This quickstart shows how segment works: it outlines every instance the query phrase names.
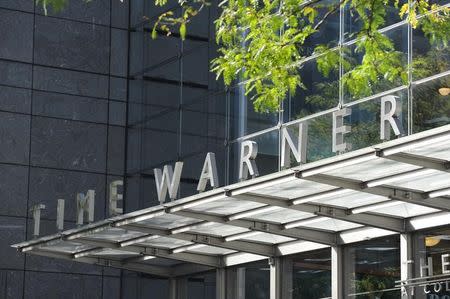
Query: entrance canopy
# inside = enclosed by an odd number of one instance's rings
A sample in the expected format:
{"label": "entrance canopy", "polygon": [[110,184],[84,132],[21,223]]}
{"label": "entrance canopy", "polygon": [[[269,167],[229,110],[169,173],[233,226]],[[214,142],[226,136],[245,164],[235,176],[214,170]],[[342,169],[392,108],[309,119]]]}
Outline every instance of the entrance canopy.
{"label": "entrance canopy", "polygon": [[450,224],[450,154],[450,125],[442,127],[359,150],[202,193],[162,205],[130,213],[12,246],[22,252],[138,271],[166,277],[175,276],[258,260],[360,241],[387,235],[410,232],[435,226]]}

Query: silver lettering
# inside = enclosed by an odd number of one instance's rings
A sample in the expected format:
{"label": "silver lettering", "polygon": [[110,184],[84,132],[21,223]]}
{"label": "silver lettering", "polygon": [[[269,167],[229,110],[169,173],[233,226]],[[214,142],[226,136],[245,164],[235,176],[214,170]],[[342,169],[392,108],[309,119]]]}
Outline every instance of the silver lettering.
{"label": "silver lettering", "polygon": [[118,186],[123,186],[123,181],[121,180],[116,180],[112,182],[111,181],[109,188],[109,212],[110,216],[112,216],[119,215],[123,213],[123,209],[117,207],[118,201],[122,201],[123,199],[123,194],[119,193],[118,188],[120,187]]}
{"label": "silver lettering", "polygon": [[209,152],[206,156],[202,170],[197,188],[197,191],[201,192],[205,191],[208,181],[209,181],[212,188],[217,188],[219,185],[217,166],[215,157],[215,153]]}
{"label": "silver lettering", "polygon": [[444,254],[441,256],[442,266],[442,274],[450,274],[450,268],[447,266],[450,266],[450,254]]}
{"label": "silver lettering", "polygon": [[258,151],[258,146],[256,142],[250,141],[243,141],[241,145],[240,161],[239,172],[239,178],[241,181],[247,179],[249,174],[254,177],[259,175],[257,167],[255,161]]}
{"label": "silver lettering", "polygon": [[344,142],[344,135],[351,132],[351,126],[344,125],[344,117],[350,115],[352,111],[350,108],[345,108],[338,111],[333,112],[333,118],[332,151],[335,152],[343,152],[351,149],[351,144]]}
{"label": "silver lettering", "polygon": [[33,215],[34,225],[33,236],[35,237],[39,236],[40,228],[40,224],[41,210],[44,209],[45,209],[45,205],[41,204],[36,204],[38,205],[34,205],[30,210],[30,213],[31,211]]}
{"label": "silver lettering", "polygon": [[[290,157],[291,151],[298,163],[306,163],[307,138],[307,134],[308,124],[306,123],[298,123],[298,133],[296,145],[295,146],[294,139],[289,133],[288,128],[283,127],[281,133],[282,138],[281,158],[281,167],[285,168],[289,168],[291,164]],[[288,145],[290,150],[286,149]]]}
{"label": "silver lettering", "polygon": [[158,199],[161,205],[164,203],[166,198],[167,192],[169,192],[169,198],[172,200],[176,199],[178,191],[183,166],[183,162],[175,162],[175,168],[174,172],[171,165],[164,165],[163,171],[157,168],[154,169],[155,180],[157,189]]}
{"label": "silver lettering", "polygon": [[64,218],[65,204],[65,200],[63,199],[58,199],[57,204],[57,218],[56,225],[58,230],[62,231],[64,228]]}
{"label": "silver lettering", "polygon": [[[429,276],[433,275],[433,262],[432,257],[429,257],[427,258],[428,264],[425,264],[424,258],[423,260],[421,257],[420,262],[420,273],[421,277]],[[425,269],[428,272],[426,273],[425,274]]]}
{"label": "silver lettering", "polygon": [[397,97],[392,95],[381,97],[380,133],[380,139],[385,140],[389,140],[391,133],[390,127],[392,127],[395,135],[397,136],[401,134],[401,125],[399,115],[401,114],[401,110],[402,106]]}
{"label": "silver lettering", "polygon": [[83,225],[84,221],[84,214],[86,213],[88,217],[88,222],[93,222],[94,220],[95,195],[95,190],[88,190],[86,194],[81,193],[77,194],[76,203],[77,201],[77,225]]}

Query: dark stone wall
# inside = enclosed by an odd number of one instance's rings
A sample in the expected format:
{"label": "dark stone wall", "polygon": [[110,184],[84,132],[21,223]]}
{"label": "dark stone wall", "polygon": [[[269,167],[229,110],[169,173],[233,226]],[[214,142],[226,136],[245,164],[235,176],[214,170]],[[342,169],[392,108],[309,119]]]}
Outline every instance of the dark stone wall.
{"label": "dark stone wall", "polygon": [[75,227],[76,204],[75,199],[77,193],[95,189],[96,193],[95,220],[99,220],[109,216],[107,208],[108,185],[111,181],[124,178],[126,125],[128,54],[128,1],[96,0],[87,4],[83,1],[68,1],[69,5],[64,11],[46,16],[40,7],[35,7],[32,0],[1,0],[0,5],[0,251],[0,298],[120,298],[120,270],[111,269],[17,253],[9,245],[32,238],[33,224],[30,208],[37,203],[46,204],[46,209],[42,211],[41,235],[56,233],[56,200],[62,198],[66,200],[65,215],[65,228]]}

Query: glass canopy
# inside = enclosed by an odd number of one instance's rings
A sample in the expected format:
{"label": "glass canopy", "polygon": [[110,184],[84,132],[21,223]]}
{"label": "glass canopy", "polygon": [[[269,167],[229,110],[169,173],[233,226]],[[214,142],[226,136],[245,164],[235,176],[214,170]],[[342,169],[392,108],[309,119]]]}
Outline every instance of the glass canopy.
{"label": "glass canopy", "polygon": [[450,223],[450,176],[449,172],[450,146],[450,125],[442,127],[312,163],[304,164],[293,168],[195,195],[162,205],[111,218],[75,229],[13,245],[22,252],[128,269],[166,277],[185,274],[190,271],[228,266],[274,257],[359,241],[377,237],[408,232]]}

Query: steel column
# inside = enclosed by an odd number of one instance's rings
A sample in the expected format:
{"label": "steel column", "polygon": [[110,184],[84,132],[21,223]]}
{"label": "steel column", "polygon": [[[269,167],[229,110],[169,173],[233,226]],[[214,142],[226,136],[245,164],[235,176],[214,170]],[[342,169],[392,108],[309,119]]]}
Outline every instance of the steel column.
{"label": "steel column", "polygon": [[274,257],[269,259],[270,272],[270,299],[281,299],[281,294],[282,288],[281,281],[282,273],[281,258],[277,257]]}
{"label": "steel column", "polygon": [[332,299],[343,299],[343,254],[341,246],[332,246],[331,249],[331,275]]}

